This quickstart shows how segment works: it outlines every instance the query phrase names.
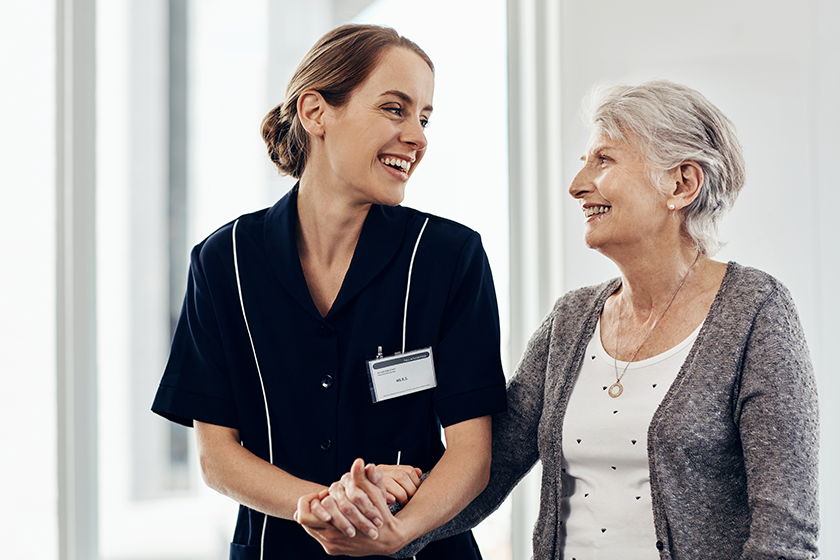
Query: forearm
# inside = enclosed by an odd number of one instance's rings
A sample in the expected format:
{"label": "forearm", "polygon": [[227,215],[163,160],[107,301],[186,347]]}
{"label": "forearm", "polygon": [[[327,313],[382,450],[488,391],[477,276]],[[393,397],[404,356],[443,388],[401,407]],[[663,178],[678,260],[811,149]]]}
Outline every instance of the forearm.
{"label": "forearm", "polygon": [[406,544],[449,521],[483,491],[489,478],[491,459],[491,418],[487,416],[449,427],[446,431],[448,446],[443,456],[406,506],[397,516],[408,531]]}
{"label": "forearm", "polygon": [[323,490],[324,486],[298,478],[274,466],[250,452],[239,443],[237,430],[195,422],[201,471],[206,484],[211,488],[254,510],[284,519],[292,519],[297,506],[297,501],[301,496]]}
{"label": "forearm", "polygon": [[[371,555],[393,554],[422,535],[451,519],[476,496],[483,490],[489,477],[491,450],[491,418],[487,416],[455,424],[445,429],[448,446],[443,456],[403,510],[395,517],[388,511],[381,471],[372,465],[365,466],[361,459],[354,461],[350,471],[331,487],[329,496],[321,503],[323,498],[314,493],[301,499],[296,519],[308,533],[318,540],[329,554]],[[372,525],[372,510],[377,510],[378,530]],[[354,524],[363,531],[357,533],[351,529]],[[367,532],[359,522],[367,522]],[[348,521],[347,515],[357,521]]]}

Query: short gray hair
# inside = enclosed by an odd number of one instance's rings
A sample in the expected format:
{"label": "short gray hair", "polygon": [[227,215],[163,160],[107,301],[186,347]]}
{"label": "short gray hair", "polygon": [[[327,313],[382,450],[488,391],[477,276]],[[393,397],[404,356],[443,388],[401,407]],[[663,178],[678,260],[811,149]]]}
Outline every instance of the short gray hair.
{"label": "short gray hair", "polygon": [[653,184],[664,192],[667,186],[664,175],[686,161],[696,162],[704,172],[704,182],[696,199],[681,211],[684,228],[700,253],[710,256],[717,252],[722,245],[718,233],[718,226],[721,219],[732,207],[745,181],[745,167],[742,148],[733,124],[723,113],[696,90],[667,80],[657,79],[634,85],[616,84],[599,86],[590,93],[586,102],[585,114],[594,131],[620,141],[627,141],[627,133],[635,137],[644,156]]}

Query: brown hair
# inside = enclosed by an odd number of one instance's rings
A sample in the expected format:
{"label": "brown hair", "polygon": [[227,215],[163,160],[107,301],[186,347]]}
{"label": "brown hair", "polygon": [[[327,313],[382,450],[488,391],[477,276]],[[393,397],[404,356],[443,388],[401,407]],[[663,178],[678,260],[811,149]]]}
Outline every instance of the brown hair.
{"label": "brown hair", "polygon": [[336,28],[324,35],[311,49],[298,66],[287,86],[286,100],[270,111],[262,121],[261,129],[269,156],[281,173],[300,179],[305,167],[309,150],[309,140],[297,114],[297,100],[305,90],[314,90],[320,93],[328,104],[334,107],[340,107],[346,104],[354,90],[365,81],[388,49],[396,47],[405,48],[419,55],[434,73],[433,63],[421,48],[389,27],[374,25],[348,24]]}

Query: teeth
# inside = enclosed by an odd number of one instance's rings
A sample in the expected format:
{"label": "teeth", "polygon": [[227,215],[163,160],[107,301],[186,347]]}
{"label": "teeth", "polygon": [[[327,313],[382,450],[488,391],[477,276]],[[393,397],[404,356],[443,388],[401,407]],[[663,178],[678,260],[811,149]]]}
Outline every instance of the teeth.
{"label": "teeth", "polygon": [[610,210],[610,206],[596,206],[594,207],[589,207],[584,209],[585,217],[589,217],[593,215],[605,213]]}
{"label": "teeth", "polygon": [[411,164],[406,160],[401,159],[392,157],[385,157],[380,159],[383,164],[399,169],[407,173],[410,168]]}

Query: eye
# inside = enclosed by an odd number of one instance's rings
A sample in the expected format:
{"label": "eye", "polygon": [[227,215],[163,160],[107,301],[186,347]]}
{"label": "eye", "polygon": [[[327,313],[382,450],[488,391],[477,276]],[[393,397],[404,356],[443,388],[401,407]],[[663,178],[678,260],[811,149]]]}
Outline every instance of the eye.
{"label": "eye", "polygon": [[428,119],[424,117],[420,119],[420,123],[423,129],[426,129],[429,125],[430,123]]}
{"label": "eye", "polygon": [[398,117],[402,117],[403,115],[403,109],[400,107],[384,107],[383,109],[388,112]]}

